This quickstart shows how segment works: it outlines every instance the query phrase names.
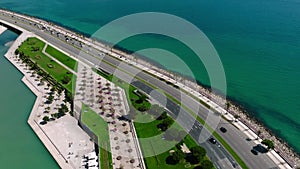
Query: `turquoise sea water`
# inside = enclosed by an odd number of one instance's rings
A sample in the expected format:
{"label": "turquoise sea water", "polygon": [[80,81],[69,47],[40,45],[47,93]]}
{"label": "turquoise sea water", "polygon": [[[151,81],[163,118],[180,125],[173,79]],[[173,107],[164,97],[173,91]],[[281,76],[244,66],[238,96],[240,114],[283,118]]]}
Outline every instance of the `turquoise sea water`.
{"label": "turquoise sea water", "polygon": [[27,120],[30,113],[36,97],[21,81],[22,75],[9,61],[4,58],[4,55],[8,48],[5,44],[17,38],[17,34],[10,31],[5,31],[0,37],[0,76],[1,80],[0,87],[0,108],[1,106],[0,115],[0,143],[1,147],[0,156],[1,168],[22,169],[52,168],[51,169],[59,168],[50,154],[35,134],[27,123]]}
{"label": "turquoise sea water", "polygon": [[[223,63],[227,79],[228,95],[245,107],[248,111],[290,144],[300,153],[300,77],[300,2],[296,0],[253,0],[249,1],[231,0],[206,1],[200,0],[181,1],[137,0],[124,1],[110,0],[67,0],[63,1],[55,0],[50,1],[26,0],[22,1],[12,0],[1,0],[0,6],[9,9],[50,20],[91,35],[98,29],[110,21],[128,14],[139,12],[164,12],[176,15],[188,20],[200,28],[209,38],[217,50]],[[176,42],[164,37],[151,36],[137,36],[123,41],[120,45],[132,50],[142,49],[148,47],[158,47],[170,50],[176,54],[189,65],[198,80],[205,84],[210,84],[202,64],[193,60],[190,52]],[[181,72],[180,66],[173,67],[172,59],[149,56],[172,70]],[[124,32],[129,31],[124,28]]]}

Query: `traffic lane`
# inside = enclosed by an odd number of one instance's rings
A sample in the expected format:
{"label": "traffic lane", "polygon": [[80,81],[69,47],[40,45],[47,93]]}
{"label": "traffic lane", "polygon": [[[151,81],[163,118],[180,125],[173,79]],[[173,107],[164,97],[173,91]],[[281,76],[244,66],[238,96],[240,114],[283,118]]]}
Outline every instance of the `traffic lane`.
{"label": "traffic lane", "polygon": [[213,144],[208,141],[207,142],[201,143],[200,146],[206,147],[210,147],[205,151],[207,151],[207,155],[210,159],[214,159],[215,160],[215,164],[214,162],[216,168],[218,169],[222,168],[227,169],[234,168],[234,167],[230,161],[229,162],[228,158],[220,158],[216,159],[215,156],[215,154],[220,154],[220,152],[218,152],[218,146]]}
{"label": "traffic lane", "polygon": [[[13,24],[17,25],[17,26],[21,27],[30,32],[32,32],[44,39],[45,39],[51,43],[55,44],[54,45],[64,49],[71,53],[76,57],[80,52],[81,51],[68,44],[58,39],[52,35],[50,35],[46,33],[43,31],[31,26],[32,25],[28,25],[20,21],[17,21],[17,23],[11,23]],[[12,22],[11,21],[10,19],[12,18],[0,17],[2,19],[10,23]]]}
{"label": "traffic lane", "polygon": [[[251,150],[256,144],[252,141],[247,141],[247,136],[231,124],[224,120],[222,120],[220,124],[219,122],[218,128],[219,129],[215,131],[225,140],[232,140],[231,143],[234,146],[231,146],[236,153],[242,158],[245,159],[244,161],[249,168],[261,169],[272,168],[277,168],[277,165],[265,154],[259,153],[258,155],[254,155],[251,151]],[[228,131],[224,133],[219,130],[221,127],[225,127]]]}
{"label": "traffic lane", "polygon": [[[207,144],[206,144],[202,144],[208,142],[209,138],[214,138],[208,130],[202,126],[200,122],[195,120],[196,119],[184,110],[178,105],[169,99],[167,99],[167,104],[165,105],[167,109],[171,112],[171,116],[184,128],[186,132],[190,134],[193,139],[200,145],[203,145],[208,151],[208,155],[212,156],[216,156],[217,159],[223,159],[227,158],[229,163],[231,163],[231,166],[235,165],[236,163],[229,153],[228,153],[220,143],[216,143],[215,145],[207,146]],[[136,81],[132,84],[145,92],[145,93],[150,94],[153,89],[150,87],[140,82]],[[153,99],[159,99],[160,97],[159,95],[158,97]],[[161,100],[155,100],[159,102]],[[223,163],[224,165],[224,160]]]}
{"label": "traffic lane", "polygon": [[[88,60],[95,63],[96,62],[98,62],[98,60],[93,57],[89,56],[91,55],[86,55],[83,57]],[[189,107],[192,107],[193,108],[195,104],[191,102],[187,102],[187,103],[184,104],[187,105],[189,103]],[[234,142],[230,141],[229,142],[229,143],[232,147],[236,147],[237,146],[232,146]],[[248,164],[248,160],[245,160],[249,166],[253,166],[251,162],[249,163]],[[203,113],[199,113],[200,117],[202,117],[203,119],[204,115]],[[176,97],[176,92],[171,92],[173,93],[172,95]],[[182,95],[181,94],[177,94],[177,98],[180,98],[178,97]],[[225,140],[230,140],[232,138],[225,138]],[[113,72],[116,70],[114,69],[113,68],[111,72]],[[262,166],[264,167],[260,167],[260,168],[264,168],[267,166]],[[254,168],[258,166],[256,164]],[[152,80],[151,82],[153,82]],[[241,146],[240,144],[239,146]],[[106,69],[107,71],[107,68]],[[130,80],[130,77],[129,78]]]}

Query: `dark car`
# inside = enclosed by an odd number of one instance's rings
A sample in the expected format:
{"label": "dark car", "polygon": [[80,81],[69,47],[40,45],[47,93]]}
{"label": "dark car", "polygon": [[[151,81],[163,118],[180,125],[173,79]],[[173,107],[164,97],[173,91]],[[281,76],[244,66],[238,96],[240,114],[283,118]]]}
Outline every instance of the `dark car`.
{"label": "dark car", "polygon": [[258,155],[258,154],[257,150],[253,149],[251,149],[251,151],[254,155]]}
{"label": "dark car", "polygon": [[216,144],[217,141],[213,138],[210,138],[209,140],[212,144]]}
{"label": "dark car", "polygon": [[227,129],[223,127],[222,128],[221,126],[220,131],[224,133],[227,132]]}

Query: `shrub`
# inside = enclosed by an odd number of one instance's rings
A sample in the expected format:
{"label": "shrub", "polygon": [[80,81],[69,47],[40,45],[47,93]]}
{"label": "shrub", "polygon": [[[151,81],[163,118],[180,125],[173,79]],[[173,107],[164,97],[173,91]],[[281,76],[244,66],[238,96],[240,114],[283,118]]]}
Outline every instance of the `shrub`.
{"label": "shrub", "polygon": [[44,116],[43,119],[43,121],[48,122],[50,120],[48,116]]}
{"label": "shrub", "polygon": [[67,76],[64,76],[63,80],[62,78],[62,82],[63,84],[67,84],[71,81],[71,77]]}
{"label": "shrub", "polygon": [[266,145],[269,150],[272,149],[274,149],[274,144],[271,140],[265,139],[264,139],[261,143],[265,145]]}

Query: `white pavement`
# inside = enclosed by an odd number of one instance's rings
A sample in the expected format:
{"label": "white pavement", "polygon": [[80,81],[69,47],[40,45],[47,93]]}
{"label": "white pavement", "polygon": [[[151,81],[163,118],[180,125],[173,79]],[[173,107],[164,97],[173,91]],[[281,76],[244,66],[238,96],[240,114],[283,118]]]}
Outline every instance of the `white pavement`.
{"label": "white pavement", "polygon": [[0,36],[5,30],[6,32],[7,28],[3,26],[0,25]]}

